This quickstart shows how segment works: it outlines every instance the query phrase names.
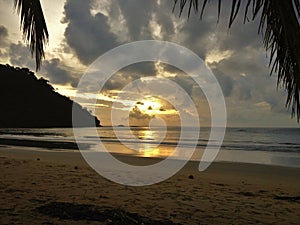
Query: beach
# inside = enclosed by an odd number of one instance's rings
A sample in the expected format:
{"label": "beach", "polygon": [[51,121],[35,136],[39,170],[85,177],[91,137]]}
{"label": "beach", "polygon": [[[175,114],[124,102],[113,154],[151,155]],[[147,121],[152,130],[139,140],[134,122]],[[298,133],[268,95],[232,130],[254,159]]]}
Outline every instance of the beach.
{"label": "beach", "polygon": [[0,0],[0,106],[0,225],[83,225],[88,224],[111,225],[228,225],[261,224],[300,225],[300,25],[300,1],[235,1],[200,1],[196,0],[154,1],[99,1],[95,0],[81,1]]}
{"label": "beach", "polygon": [[[190,162],[179,172],[167,180],[157,184],[141,187],[131,187],[114,183],[97,174],[84,160],[78,151],[49,151],[29,147],[25,150],[18,147],[12,147],[2,146],[0,153],[1,185],[0,224],[114,224],[114,218],[100,217],[101,213],[112,215],[121,214],[133,222],[130,224],[139,224],[134,218],[146,218],[153,224],[183,224],[300,224],[300,169],[287,167],[241,163],[215,162],[204,172],[198,172],[198,162]],[[151,164],[155,163],[158,159],[146,158],[140,158],[128,155],[118,155],[118,159],[136,164],[140,162]]]}

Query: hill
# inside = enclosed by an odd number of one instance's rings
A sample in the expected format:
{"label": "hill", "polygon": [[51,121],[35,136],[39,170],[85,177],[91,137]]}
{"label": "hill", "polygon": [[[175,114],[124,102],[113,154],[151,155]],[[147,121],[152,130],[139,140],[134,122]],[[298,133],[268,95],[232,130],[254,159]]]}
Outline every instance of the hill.
{"label": "hill", "polygon": [[100,121],[81,106],[70,99],[57,93],[47,80],[42,78],[38,79],[33,72],[26,68],[17,68],[7,65],[0,65],[0,128],[30,128],[72,127],[72,110],[73,104],[83,121],[76,126],[84,127],[95,126],[100,126]]}

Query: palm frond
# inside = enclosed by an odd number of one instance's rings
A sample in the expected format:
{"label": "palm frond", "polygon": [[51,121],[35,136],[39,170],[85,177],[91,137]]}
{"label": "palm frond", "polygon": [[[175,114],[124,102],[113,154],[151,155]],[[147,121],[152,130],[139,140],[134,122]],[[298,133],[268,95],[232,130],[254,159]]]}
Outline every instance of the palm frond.
{"label": "palm frond", "polygon": [[[300,29],[299,25],[300,9],[300,4],[299,0],[247,0],[244,15],[244,22],[248,21],[248,15],[250,6],[252,2],[252,21],[258,16],[260,11],[262,10],[258,32],[263,34],[263,40],[265,49],[270,53],[270,59],[269,63],[270,71],[270,75],[274,72],[278,74],[278,80],[277,85],[282,85],[287,92],[286,107],[291,108],[292,117],[296,115],[298,123],[300,119],[300,37]],[[241,0],[232,0],[231,10],[229,18],[229,29],[235,20],[240,9]],[[199,0],[181,0],[179,4],[180,15],[181,15],[188,1],[191,6],[198,6],[193,8],[197,14],[198,11]],[[208,1],[207,0],[203,0],[200,15],[201,19]],[[218,0],[218,21],[219,21],[221,5],[221,0]],[[178,0],[175,0],[173,10],[173,12],[178,2]],[[187,15],[190,16],[191,10],[190,8]]]}
{"label": "palm frond", "polygon": [[298,0],[294,0],[294,6],[295,6],[298,17],[300,17],[300,1]]}
{"label": "palm frond", "polygon": [[265,1],[259,28],[259,32],[264,33],[264,46],[270,53],[270,60],[271,72],[277,72],[278,76],[278,85],[282,85],[287,91],[286,107],[291,107],[293,117],[296,114],[299,123],[300,111],[300,101],[299,97],[300,91],[300,42],[299,44],[300,36],[300,29],[299,24],[293,5],[293,1],[272,0]]}
{"label": "palm frond", "polygon": [[44,46],[48,41],[49,37],[47,28],[46,24],[41,5],[39,0],[14,0],[14,6],[20,16],[20,26],[23,33],[24,40],[29,44],[29,47],[32,57],[35,55],[36,63],[36,71],[41,67],[42,58],[45,58]]}

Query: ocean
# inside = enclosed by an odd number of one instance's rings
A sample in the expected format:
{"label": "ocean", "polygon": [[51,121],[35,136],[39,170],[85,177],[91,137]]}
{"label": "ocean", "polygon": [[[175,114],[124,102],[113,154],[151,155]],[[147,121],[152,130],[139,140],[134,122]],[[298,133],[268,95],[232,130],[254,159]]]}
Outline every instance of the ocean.
{"label": "ocean", "polygon": [[[93,129],[89,128],[78,128],[79,134],[76,140],[84,145],[84,151],[102,151],[97,144],[100,140],[108,151],[116,153],[128,154],[143,157],[156,157],[163,158],[169,156],[173,152],[179,141],[181,146],[190,151],[194,150],[193,145],[197,144],[191,160],[200,160],[209,138],[210,128],[201,128],[198,140],[191,139],[195,131],[195,128],[189,127],[182,128],[178,127],[169,127],[167,131],[159,127],[131,127],[131,130],[127,127],[101,127],[97,128],[98,136],[94,135]],[[223,143],[219,153],[215,160],[217,161],[236,162],[264,164],[294,167],[300,167],[300,128],[227,128]],[[26,150],[29,147],[39,147],[38,150],[57,151],[77,151],[72,128],[60,128],[38,129],[25,128],[23,129],[0,129],[0,145],[18,145],[18,148]],[[185,138],[180,140],[181,132],[185,132]],[[65,145],[63,144],[73,143],[73,145]],[[39,145],[44,142],[48,144]]]}

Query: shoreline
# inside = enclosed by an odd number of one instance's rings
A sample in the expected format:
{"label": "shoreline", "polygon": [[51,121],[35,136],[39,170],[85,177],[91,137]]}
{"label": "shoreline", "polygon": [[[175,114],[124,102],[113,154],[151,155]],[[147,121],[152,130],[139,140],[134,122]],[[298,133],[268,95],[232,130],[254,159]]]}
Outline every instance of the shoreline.
{"label": "shoreline", "polygon": [[[296,168],[300,168],[300,157],[299,153],[293,152],[266,151],[258,150],[253,151],[245,150],[235,150],[223,149],[221,148],[217,156],[214,161],[214,163],[242,163],[258,165],[278,166],[283,167]],[[26,140],[7,138],[0,138],[0,150],[7,148],[27,151],[30,150],[50,152],[79,152],[79,150],[76,142],[64,141],[40,140]],[[113,143],[104,143],[105,145],[113,155],[128,156],[140,158],[154,158],[158,160],[162,160],[166,157],[161,155],[156,156],[154,155],[146,156],[141,152],[137,152],[126,147],[121,144],[112,142]],[[199,163],[200,160],[204,151],[204,148],[196,148],[194,153],[190,160],[190,161]],[[86,151],[92,151],[94,145],[89,143],[80,143],[81,147],[86,148]],[[168,149],[169,153],[171,151]]]}
{"label": "shoreline", "polygon": [[[17,155],[23,156],[28,155],[29,158],[39,152],[41,155],[48,154],[75,154],[82,158],[80,151],[77,147],[77,149],[73,148],[72,144],[70,148],[64,146],[60,148],[56,148],[52,146],[50,147],[45,146],[41,147],[37,146],[32,146],[4,145],[0,144],[0,155],[5,154],[3,155],[8,155],[12,154],[18,157]],[[132,154],[116,152],[110,152],[113,156],[125,159],[127,158],[138,159],[143,159],[151,161],[160,161],[164,159],[164,157],[146,156],[141,155],[137,154]],[[243,164],[268,166],[300,169],[300,166],[298,167],[282,165],[278,165],[266,164],[251,162],[227,161],[216,160],[211,163],[224,164]],[[191,158],[187,163],[194,163],[199,164],[199,159],[195,159]],[[237,150],[220,150],[223,152],[232,151],[237,151]],[[238,150],[239,152],[248,152],[245,150]],[[89,152],[95,152],[92,150],[83,150]],[[252,153],[260,152],[265,153],[264,151],[256,151]],[[113,146],[118,144],[112,144]],[[284,152],[278,152],[281,153],[286,153]],[[177,158],[173,160],[178,160]],[[97,152],[100,153],[102,152]]]}

